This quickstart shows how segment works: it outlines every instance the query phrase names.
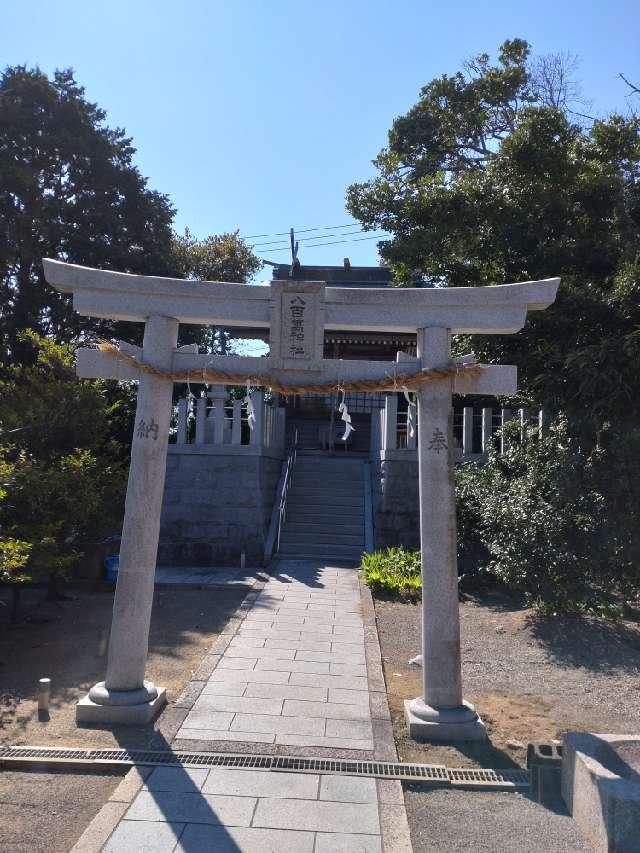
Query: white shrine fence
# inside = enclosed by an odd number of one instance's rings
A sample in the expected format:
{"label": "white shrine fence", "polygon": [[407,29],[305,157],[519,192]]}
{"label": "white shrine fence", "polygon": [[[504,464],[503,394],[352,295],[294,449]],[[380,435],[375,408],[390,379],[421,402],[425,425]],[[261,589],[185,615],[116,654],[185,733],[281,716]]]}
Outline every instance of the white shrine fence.
{"label": "white shrine fence", "polygon": [[[542,432],[544,419],[542,409],[458,406],[454,404],[453,429],[454,455],[457,461],[484,460],[492,445],[500,452],[504,452],[508,438],[501,429],[509,422],[516,421],[520,424],[520,436],[523,441],[529,428],[535,427]],[[416,453],[419,427],[417,413],[414,415],[415,425],[412,436],[408,421],[408,410],[398,410],[399,395],[386,395],[385,406],[378,412],[372,412],[371,431],[371,458],[376,459],[379,454],[390,457],[396,454],[398,458],[409,458]]]}
{"label": "white shrine fence", "polygon": [[[261,391],[251,391],[256,422],[253,431],[249,427],[246,406],[241,398],[231,398],[222,386],[214,386],[216,390],[200,396],[181,397],[174,408],[174,442],[169,445],[172,453],[189,452],[196,447],[209,452],[253,452],[267,448],[275,455],[285,456],[286,451],[286,408],[277,405]],[[455,461],[481,461],[486,458],[491,445],[503,453],[507,440],[501,429],[509,422],[518,421],[522,440],[529,428],[543,429],[543,413],[542,409],[520,408],[458,406],[454,402],[453,432]],[[417,453],[418,426],[416,413],[413,435],[409,424],[407,408],[402,408],[401,394],[376,394],[375,405],[371,407],[370,457],[375,460],[381,454],[389,458],[409,459]],[[351,412],[351,398],[364,395],[346,394],[346,401]],[[355,411],[362,411],[355,400]]]}
{"label": "white shrine fence", "polygon": [[249,428],[247,408],[242,399],[231,399],[221,386],[216,386],[216,391],[196,397],[184,397],[179,399],[174,410],[175,443],[170,443],[171,452],[187,451],[193,447],[220,453],[232,447],[235,452],[245,450],[249,452],[268,449],[279,455],[285,452],[285,409],[270,404],[263,391],[252,391],[252,399],[255,421],[253,430]]}

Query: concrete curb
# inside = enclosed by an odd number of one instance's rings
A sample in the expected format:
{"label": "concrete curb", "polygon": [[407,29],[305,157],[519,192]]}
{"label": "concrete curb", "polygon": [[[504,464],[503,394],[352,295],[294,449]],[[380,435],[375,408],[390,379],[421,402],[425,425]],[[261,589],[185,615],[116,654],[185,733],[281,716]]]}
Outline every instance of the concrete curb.
{"label": "concrete curb", "polygon": [[126,774],[107,802],[89,824],[69,853],[99,853],[123,817],[133,799],[138,793],[153,769],[152,767],[133,767]]}
{"label": "concrete curb", "polygon": [[[369,698],[372,721],[375,758],[382,761],[398,761],[398,755],[395,743],[382,666],[382,659],[376,623],[375,608],[370,589],[360,579],[360,590],[365,636],[365,655],[369,688]],[[412,853],[412,847],[402,785],[400,781],[377,779],[376,784],[383,850],[389,853]]]}

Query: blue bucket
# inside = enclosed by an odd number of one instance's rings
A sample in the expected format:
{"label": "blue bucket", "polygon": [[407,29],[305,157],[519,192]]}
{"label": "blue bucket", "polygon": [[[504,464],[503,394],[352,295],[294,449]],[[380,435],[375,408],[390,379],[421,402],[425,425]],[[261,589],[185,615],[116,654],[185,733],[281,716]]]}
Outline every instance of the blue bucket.
{"label": "blue bucket", "polygon": [[112,555],[107,557],[104,559],[105,573],[105,580],[115,583],[117,581],[119,566],[119,555]]}

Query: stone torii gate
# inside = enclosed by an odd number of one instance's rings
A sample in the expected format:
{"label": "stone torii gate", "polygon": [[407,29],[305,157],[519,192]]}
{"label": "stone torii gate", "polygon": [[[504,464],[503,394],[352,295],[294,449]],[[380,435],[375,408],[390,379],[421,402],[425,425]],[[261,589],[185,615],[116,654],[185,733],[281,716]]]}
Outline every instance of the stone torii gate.
{"label": "stone torii gate", "polygon": [[[81,378],[139,379],[138,395],[106,676],[77,705],[78,722],[136,723],[148,721],[166,701],[165,690],[144,680],[173,388],[176,374],[202,380],[209,370],[290,386],[321,384],[335,388],[357,380],[374,380],[387,390],[400,390],[395,372],[425,379],[424,371],[446,370],[428,383],[417,383],[419,483],[423,593],[422,606],[423,695],[405,704],[411,737],[430,740],[475,739],[485,737],[484,727],[473,707],[462,697],[452,436],[452,394],[511,395],[517,390],[517,374],[515,366],[481,365],[465,372],[464,358],[457,368],[450,354],[451,334],[514,334],[523,327],[528,311],[543,310],[554,302],[560,279],[473,288],[395,289],[325,288],[324,282],[272,281],[269,287],[148,277],[93,269],[45,259],[46,280],[60,291],[73,293],[73,306],[81,315],[145,323],[143,347],[120,344],[121,353],[88,349],[78,350],[77,373]],[[417,359],[399,353],[399,363],[323,359],[324,329],[417,333]],[[176,345],[179,323],[271,329],[269,358],[203,355]]]}

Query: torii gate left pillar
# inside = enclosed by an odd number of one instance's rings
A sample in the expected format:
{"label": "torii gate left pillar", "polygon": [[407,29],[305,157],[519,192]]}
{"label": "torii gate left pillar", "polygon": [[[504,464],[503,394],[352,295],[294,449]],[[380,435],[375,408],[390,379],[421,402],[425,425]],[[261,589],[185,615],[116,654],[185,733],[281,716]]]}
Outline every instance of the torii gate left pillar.
{"label": "torii gate left pillar", "polygon": [[[105,681],[94,685],[76,707],[76,719],[81,722],[143,723],[149,721],[166,702],[165,690],[144,679],[153,596],[161,510],[163,497],[173,386],[173,382],[147,373],[140,374],[120,551],[119,569],[114,604]],[[151,316],[146,320],[142,352],[144,361],[158,368],[170,370],[177,342],[178,320],[169,317]]]}

